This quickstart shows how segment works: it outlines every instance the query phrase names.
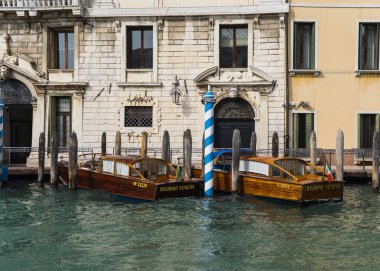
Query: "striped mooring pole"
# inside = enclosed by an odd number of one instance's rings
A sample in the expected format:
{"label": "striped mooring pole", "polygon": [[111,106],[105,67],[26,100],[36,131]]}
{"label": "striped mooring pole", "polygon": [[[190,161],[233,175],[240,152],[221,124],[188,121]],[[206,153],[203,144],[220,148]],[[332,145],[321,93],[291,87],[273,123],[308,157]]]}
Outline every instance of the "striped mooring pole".
{"label": "striped mooring pole", "polygon": [[3,165],[3,117],[4,103],[1,99],[0,102],[0,175],[1,173],[0,180],[0,189],[2,186],[2,182],[3,182],[7,181],[8,177],[8,168]]}
{"label": "striped mooring pole", "polygon": [[211,86],[209,85],[204,97],[205,107],[205,125],[204,148],[205,148],[204,155],[204,184],[205,182],[204,188],[205,196],[209,197],[214,195],[213,186],[213,166],[214,160],[213,162],[214,156],[214,105],[215,101],[213,92],[211,90]]}

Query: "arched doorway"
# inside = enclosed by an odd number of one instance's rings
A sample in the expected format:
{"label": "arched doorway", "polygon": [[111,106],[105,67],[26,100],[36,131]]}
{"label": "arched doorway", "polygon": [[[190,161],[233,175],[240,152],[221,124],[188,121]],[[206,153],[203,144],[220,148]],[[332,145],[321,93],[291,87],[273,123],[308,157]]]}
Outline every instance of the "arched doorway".
{"label": "arched doorway", "polygon": [[[31,147],[32,137],[32,123],[33,119],[32,98],[31,92],[25,84],[15,79],[0,80],[0,94],[5,104],[4,111],[4,147]],[[30,153],[18,151],[11,153],[4,152],[4,159],[5,163],[13,163],[22,164],[26,163],[26,160]]]}
{"label": "arched doorway", "polygon": [[218,103],[215,108],[215,148],[232,148],[232,140],[233,132],[236,128],[240,130],[241,140],[241,148],[248,148],[250,145],[250,140],[251,134],[255,129],[255,124],[254,119],[255,115],[252,106],[245,100],[241,98],[226,98]]}

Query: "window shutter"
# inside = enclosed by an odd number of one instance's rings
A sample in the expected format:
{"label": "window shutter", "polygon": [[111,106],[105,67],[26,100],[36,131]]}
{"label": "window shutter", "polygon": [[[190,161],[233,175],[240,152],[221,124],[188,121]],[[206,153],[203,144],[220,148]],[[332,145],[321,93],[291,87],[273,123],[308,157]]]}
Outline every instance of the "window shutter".
{"label": "window shutter", "polygon": [[294,113],[293,116],[293,148],[298,148],[298,114]]}
{"label": "window shutter", "polygon": [[310,148],[310,141],[311,131],[315,130],[314,129],[314,114],[312,113],[307,113],[305,117],[306,121],[306,141],[305,139],[306,144],[306,148]]}
{"label": "window shutter", "polygon": [[376,114],[375,121],[375,131],[380,131],[380,114]]}

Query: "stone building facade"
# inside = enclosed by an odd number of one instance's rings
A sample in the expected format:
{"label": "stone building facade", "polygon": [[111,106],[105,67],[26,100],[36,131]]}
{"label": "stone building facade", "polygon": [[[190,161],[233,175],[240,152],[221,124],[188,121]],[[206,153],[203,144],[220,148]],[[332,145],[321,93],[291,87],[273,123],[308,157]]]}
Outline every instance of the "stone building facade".
{"label": "stone building facade", "polygon": [[[281,145],[284,137],[285,64],[286,52],[285,20],[289,5],[280,0],[227,0],[215,1],[211,7],[202,1],[189,2],[160,0],[150,1],[66,1],[53,0],[49,1],[38,1],[33,5],[26,0],[21,4],[9,5],[7,1],[0,1],[0,13],[2,41],[1,78],[0,86],[8,109],[8,125],[5,129],[5,146],[38,146],[39,133],[44,131],[47,138],[55,132],[60,133],[60,145],[66,145],[69,131],[77,132],[79,146],[99,148],[101,133],[107,131],[108,151],[112,152],[114,137],[117,130],[121,131],[123,147],[139,147],[139,134],[148,131],[150,147],[159,147],[164,129],[170,132],[172,147],[181,147],[183,132],[191,128],[194,147],[200,148],[203,129],[204,107],[201,101],[209,84],[216,95],[215,115],[216,147],[227,147],[233,128],[241,129],[245,145],[252,131],[257,131],[259,148],[269,148],[273,132],[278,132]],[[173,102],[173,91],[181,94],[178,104]],[[21,100],[21,93],[31,91],[27,100]],[[29,141],[17,135],[30,133],[31,137]]]}

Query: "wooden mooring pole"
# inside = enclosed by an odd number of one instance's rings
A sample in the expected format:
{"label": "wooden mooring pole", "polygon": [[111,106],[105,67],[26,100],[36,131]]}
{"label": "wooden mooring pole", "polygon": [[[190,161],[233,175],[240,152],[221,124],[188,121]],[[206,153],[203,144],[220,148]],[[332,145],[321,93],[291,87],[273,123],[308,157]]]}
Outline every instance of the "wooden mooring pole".
{"label": "wooden mooring pole", "polygon": [[279,140],[278,133],[276,132],[274,132],[272,138],[272,157],[273,157],[277,158],[279,155]]}
{"label": "wooden mooring pole", "polygon": [[[316,165],[316,148],[317,144],[316,139],[316,135],[315,131],[312,131],[310,135],[310,160],[311,164]],[[311,174],[315,174],[316,172],[317,171],[313,168],[310,170]]]}
{"label": "wooden mooring pole", "polygon": [[77,136],[75,132],[74,132],[70,134],[69,143],[69,165],[68,172],[69,178],[68,187],[70,191],[72,191],[76,190],[77,186],[77,181],[78,165],[77,161],[78,145]]}
{"label": "wooden mooring pole", "polygon": [[166,161],[170,163],[171,163],[170,143],[170,138],[169,134],[167,130],[165,130],[163,135],[162,144],[162,150],[161,159]]}
{"label": "wooden mooring pole", "polygon": [[58,138],[56,133],[54,133],[51,138],[51,156],[50,175],[50,182],[52,186],[57,186],[58,184],[58,142]]}
{"label": "wooden mooring pole", "polygon": [[115,137],[115,155],[121,155],[121,135],[120,131],[117,131]]}
{"label": "wooden mooring pole", "polygon": [[107,148],[106,144],[107,146],[106,132],[103,132],[101,138],[101,155],[104,156],[107,154]]}
{"label": "wooden mooring pole", "polygon": [[373,140],[373,144],[372,161],[373,159],[372,166],[372,188],[374,193],[379,193],[379,169],[380,149],[380,135],[379,131],[375,131],[374,133]]}
{"label": "wooden mooring pole", "polygon": [[233,133],[232,146],[232,161],[231,170],[232,176],[231,191],[232,193],[236,193],[238,189],[239,170],[240,164],[240,156],[241,140],[240,131],[236,128]]}
{"label": "wooden mooring pole", "polygon": [[344,135],[342,130],[338,130],[337,132],[336,141],[336,164],[335,179],[339,181],[343,181],[344,177]]}
{"label": "wooden mooring pole", "polygon": [[191,131],[192,130],[188,129],[184,132],[183,139],[183,162],[184,164],[183,169],[183,173],[182,175],[185,180],[193,178],[192,177],[191,171],[192,169],[192,138]]}
{"label": "wooden mooring pole", "polygon": [[257,151],[257,139],[256,132],[252,132],[251,136],[250,147],[252,154],[252,155],[256,155]]}
{"label": "wooden mooring pole", "polygon": [[141,134],[141,145],[140,156],[144,158],[147,157],[147,150],[148,140],[148,136],[147,132],[143,131]]}
{"label": "wooden mooring pole", "polygon": [[44,177],[45,159],[45,134],[46,133],[42,132],[39,137],[39,141],[38,158],[38,183],[39,187],[43,187],[44,185]]}

